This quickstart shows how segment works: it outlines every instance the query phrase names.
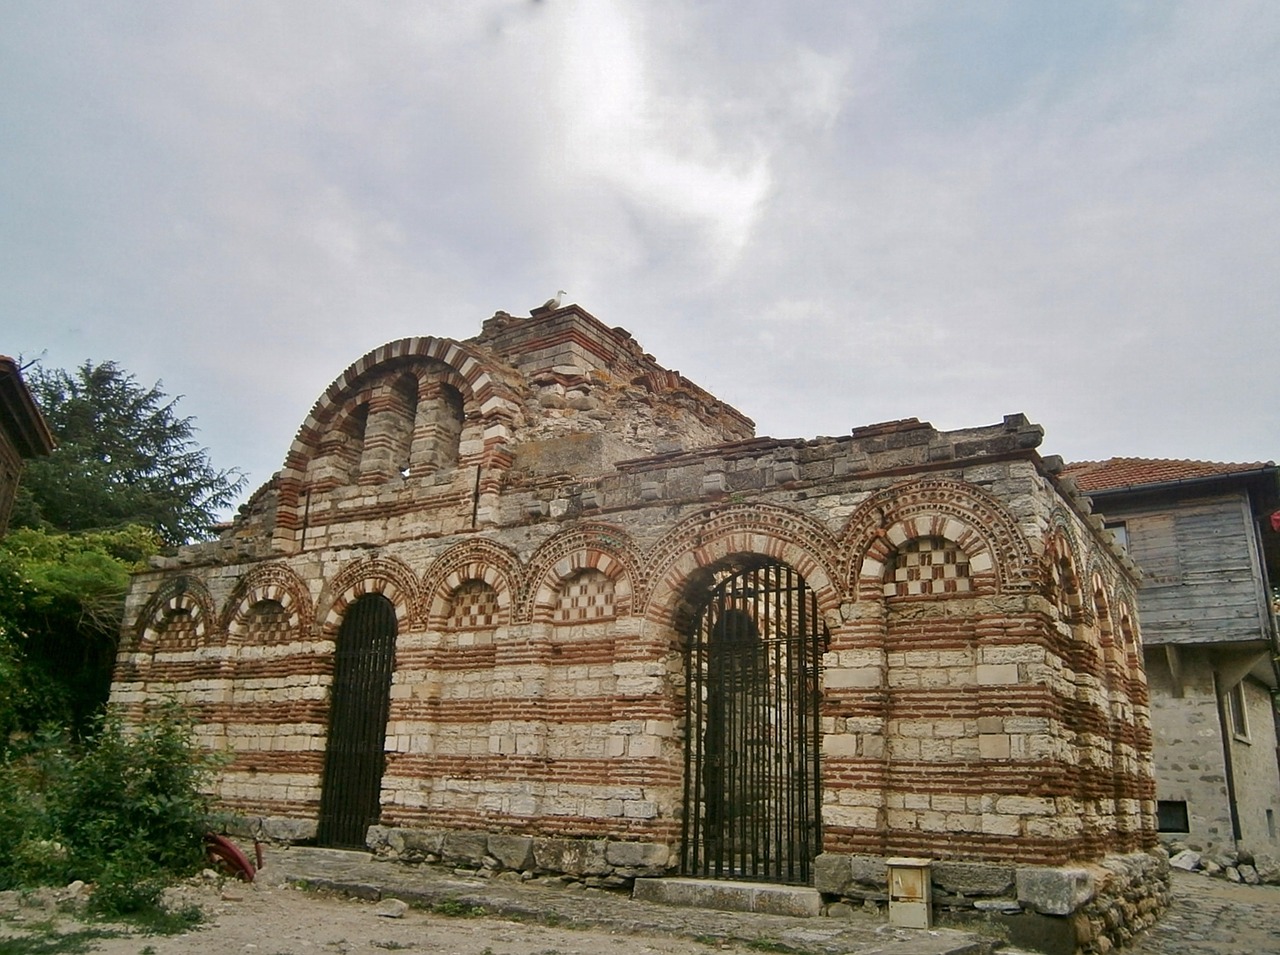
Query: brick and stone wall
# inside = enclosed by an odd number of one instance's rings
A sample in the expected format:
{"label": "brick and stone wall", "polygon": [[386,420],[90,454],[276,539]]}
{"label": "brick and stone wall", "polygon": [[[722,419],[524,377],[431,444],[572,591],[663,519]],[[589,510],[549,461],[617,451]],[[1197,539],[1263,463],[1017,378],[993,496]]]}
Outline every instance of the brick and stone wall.
{"label": "brick and stone wall", "polygon": [[[1092,863],[1057,867],[1027,866],[1016,863],[940,861],[929,867],[934,909],[960,921],[986,921],[994,924],[1015,946],[1052,955],[1108,952],[1131,943],[1170,903],[1169,861],[1164,853],[1133,852],[1107,855]],[[827,914],[838,917],[858,908],[885,907],[889,899],[886,862],[883,857],[826,853],[817,859],[815,885],[827,900]]]}
{"label": "brick and stone wall", "polygon": [[388,854],[444,860],[464,841],[480,859],[533,854],[535,868],[554,868],[568,839],[600,880],[678,869],[685,811],[684,653],[692,613],[716,573],[765,557],[798,573],[815,596],[825,638],[819,676],[821,843],[826,859],[921,855],[953,864],[1062,868],[1155,849],[1148,692],[1139,649],[1132,568],[1039,448],[1043,431],[1018,414],[992,426],[944,432],[910,418],[815,440],[754,439],[749,420],[643,353],[631,337],[572,306],[527,320],[499,314],[466,343],[420,337],[386,345],[356,362],[321,396],[272,482],[257,494],[222,540],[185,549],[134,578],[112,698],[134,711],[170,691],[196,707],[204,742],[231,754],[216,791],[221,803],[270,833],[312,839],[322,797],[335,646],[350,606],[374,593],[393,607],[396,627],[380,804],[370,843]]}

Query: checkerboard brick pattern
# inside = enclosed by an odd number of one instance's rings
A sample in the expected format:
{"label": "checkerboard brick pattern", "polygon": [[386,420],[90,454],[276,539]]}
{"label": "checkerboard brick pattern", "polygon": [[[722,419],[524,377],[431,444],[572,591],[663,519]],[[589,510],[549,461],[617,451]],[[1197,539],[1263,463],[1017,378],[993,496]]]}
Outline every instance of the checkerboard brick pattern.
{"label": "checkerboard brick pattern", "polygon": [[450,626],[456,629],[488,629],[496,626],[499,620],[499,602],[497,592],[484,581],[473,580],[462,583],[454,593],[449,618]]}
{"label": "checkerboard brick pattern", "polygon": [[914,596],[965,593],[971,590],[969,563],[964,554],[955,543],[939,537],[922,537],[908,541],[897,550],[890,568],[889,578],[884,585],[884,596]]}
{"label": "checkerboard brick pattern", "polygon": [[611,580],[598,571],[585,571],[573,577],[563,585],[554,618],[557,623],[579,623],[612,618],[614,614],[614,586]]}

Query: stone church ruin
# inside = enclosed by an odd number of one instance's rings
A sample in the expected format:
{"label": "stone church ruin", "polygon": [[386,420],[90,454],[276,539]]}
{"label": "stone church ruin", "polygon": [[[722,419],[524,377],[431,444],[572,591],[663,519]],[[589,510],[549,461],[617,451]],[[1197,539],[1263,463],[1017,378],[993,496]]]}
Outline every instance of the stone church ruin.
{"label": "stone church ruin", "polygon": [[994,425],[944,432],[910,418],[809,440],[756,438],[751,420],[645,353],[632,336],[571,305],[520,318],[498,312],[474,339],[403,338],[363,355],[325,390],[298,431],[281,469],[217,541],[184,548],[133,579],[112,699],[134,714],[168,694],[194,706],[203,743],[230,754],[215,794],[248,834],[476,868],[571,876],[599,886],[625,886],[638,877],[684,876],[816,886],[826,906],[884,899],[886,857],[931,858],[934,906],[1026,914],[1064,927],[1084,950],[1147,924],[1164,903],[1165,873],[1156,840],[1148,699],[1135,610],[1136,572],[1040,446],[1043,430],[1017,413]]}

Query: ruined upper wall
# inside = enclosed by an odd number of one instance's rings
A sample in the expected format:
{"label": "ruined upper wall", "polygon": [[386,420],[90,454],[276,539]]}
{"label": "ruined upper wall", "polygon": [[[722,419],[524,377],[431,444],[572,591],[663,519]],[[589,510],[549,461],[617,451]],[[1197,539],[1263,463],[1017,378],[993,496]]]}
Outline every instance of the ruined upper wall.
{"label": "ruined upper wall", "polygon": [[[514,368],[525,385],[524,421],[511,438],[515,449],[552,440],[577,449],[570,453],[528,447],[517,467],[541,471],[545,460],[556,460],[558,469],[572,459],[577,465],[566,469],[580,474],[599,473],[621,458],[709,447],[754,436],[753,421],[675,371],[664,368],[623,328],[609,328],[576,304],[553,310],[537,310],[527,319],[500,312],[484,323],[482,334],[466,342],[494,356],[495,360]],[[567,435],[607,434],[609,448],[596,441],[584,457],[585,441],[562,442]]]}

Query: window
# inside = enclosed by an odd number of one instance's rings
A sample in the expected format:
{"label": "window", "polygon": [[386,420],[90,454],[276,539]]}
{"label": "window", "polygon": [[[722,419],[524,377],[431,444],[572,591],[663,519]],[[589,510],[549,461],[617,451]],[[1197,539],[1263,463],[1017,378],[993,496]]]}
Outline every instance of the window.
{"label": "window", "polygon": [[1162,800],[1157,802],[1157,827],[1159,832],[1172,832],[1185,833],[1190,831],[1187,804],[1185,800]]}
{"label": "window", "polygon": [[1111,531],[1115,541],[1120,547],[1127,551],[1129,548],[1129,542],[1126,522],[1121,521],[1104,522],[1104,528]]}
{"label": "window", "polygon": [[1228,694],[1228,705],[1230,722],[1233,734],[1238,739],[1246,741],[1250,738],[1244,683],[1242,679],[1232,687]]}

